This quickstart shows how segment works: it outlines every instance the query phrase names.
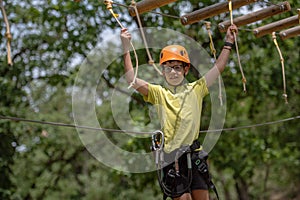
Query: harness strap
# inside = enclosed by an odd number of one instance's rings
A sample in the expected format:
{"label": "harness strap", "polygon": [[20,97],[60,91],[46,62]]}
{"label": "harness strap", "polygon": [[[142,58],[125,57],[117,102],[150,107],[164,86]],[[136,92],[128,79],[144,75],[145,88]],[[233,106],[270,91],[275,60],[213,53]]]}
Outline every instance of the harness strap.
{"label": "harness strap", "polygon": [[195,160],[193,160],[194,163],[197,167],[198,172],[202,175],[209,189],[213,190],[216,195],[217,199],[219,200],[219,196],[216,188],[213,182],[212,181],[210,173],[208,167],[207,161],[208,157],[208,153],[203,150],[200,153],[200,150],[196,149],[197,150],[193,152],[195,152],[199,151],[199,152]]}

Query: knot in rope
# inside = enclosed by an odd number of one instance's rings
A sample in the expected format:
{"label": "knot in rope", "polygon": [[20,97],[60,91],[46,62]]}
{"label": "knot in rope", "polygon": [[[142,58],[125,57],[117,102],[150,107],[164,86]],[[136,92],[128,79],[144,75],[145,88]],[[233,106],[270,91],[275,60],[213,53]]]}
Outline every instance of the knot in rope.
{"label": "knot in rope", "polygon": [[132,0],[131,2],[131,6],[136,6],[136,4],[135,0]]}
{"label": "knot in rope", "polygon": [[104,0],[104,4],[105,4],[107,9],[112,9],[112,5],[113,1],[111,0]]}
{"label": "knot in rope", "polygon": [[147,62],[151,65],[155,64],[154,63],[154,59],[153,61],[152,59]]}

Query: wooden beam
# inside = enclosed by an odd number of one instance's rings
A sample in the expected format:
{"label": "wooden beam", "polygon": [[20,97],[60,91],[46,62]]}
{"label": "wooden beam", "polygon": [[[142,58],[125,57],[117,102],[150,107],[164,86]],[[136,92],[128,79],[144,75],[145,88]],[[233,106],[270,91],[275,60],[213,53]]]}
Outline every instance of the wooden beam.
{"label": "wooden beam", "polygon": [[[227,0],[226,2],[223,2],[211,5],[195,11],[188,14],[182,16],[181,19],[181,23],[184,25],[192,24],[197,22],[201,20],[209,18],[225,12],[229,11],[229,8]],[[232,0],[232,9],[236,9],[242,6],[247,5],[251,3],[258,1],[256,0]]]}
{"label": "wooden beam", "polygon": [[[139,14],[141,14],[155,9],[171,3],[176,1],[178,0],[144,0],[137,3],[136,4],[137,9]],[[135,11],[133,7],[129,7],[128,9],[129,13],[132,17],[136,16],[136,15]]]}
{"label": "wooden beam", "polygon": [[267,34],[272,34],[270,33],[275,32],[279,30],[282,30],[289,27],[294,26],[298,24],[299,24],[300,16],[298,15],[294,15],[296,16],[288,17],[288,18],[271,23],[264,26],[262,26],[253,30],[254,35],[258,38],[263,36]]}
{"label": "wooden beam", "polygon": [[[290,11],[291,9],[290,3],[286,1],[284,2],[276,5],[272,5],[268,7],[255,12],[254,12],[235,18],[233,21],[234,24],[239,27],[240,26],[241,26],[252,23],[257,21],[262,20],[271,16],[285,12]],[[228,20],[218,24],[219,29],[221,32],[225,32],[230,25],[232,21]]]}
{"label": "wooden beam", "polygon": [[282,40],[286,39],[296,36],[300,36],[300,26],[296,26],[296,27],[291,28],[280,32],[279,34],[281,38],[282,39],[284,39]]}

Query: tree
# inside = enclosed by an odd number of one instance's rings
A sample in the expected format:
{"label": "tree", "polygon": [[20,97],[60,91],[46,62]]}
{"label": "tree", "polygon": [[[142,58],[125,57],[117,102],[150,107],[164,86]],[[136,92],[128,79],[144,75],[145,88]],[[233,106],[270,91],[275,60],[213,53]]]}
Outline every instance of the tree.
{"label": "tree", "polygon": [[[99,61],[89,53],[100,43],[100,49],[105,49],[102,42],[109,33],[118,34],[120,28],[101,1],[81,1],[77,3],[73,1],[27,1],[18,2],[8,0],[4,2],[13,35],[12,46],[13,67],[7,65],[4,31],[2,26],[0,37],[0,85],[0,95],[3,97],[0,102],[0,115],[72,124],[72,89],[84,59],[91,65],[90,77],[95,78]],[[125,199],[156,199],[160,194],[155,172],[133,174],[117,171],[102,164],[87,151],[75,129],[39,124],[32,124],[1,119],[0,136],[1,166],[1,199]],[[232,131],[224,131],[210,155],[210,163],[213,175],[221,196],[227,199],[270,199],[280,195],[280,199],[296,198],[299,184],[299,141],[297,134],[299,127],[299,122],[295,119],[274,124]],[[240,29],[238,40],[239,51],[247,80],[247,94],[243,93],[236,53],[233,49],[231,60],[222,76],[226,89],[226,103],[227,107],[225,127],[237,127],[285,119],[299,115],[299,37],[283,40],[278,39],[285,61],[288,98],[290,104],[286,105],[281,97],[282,89],[282,78],[280,60],[270,35],[256,39],[249,29],[281,19],[295,14],[295,8],[299,7],[299,1],[289,0],[293,10],[250,25]],[[97,103],[95,108],[101,127],[117,129],[121,128],[112,115],[111,98],[116,90],[128,100],[128,109],[133,122],[129,125],[139,132],[145,128],[153,131],[156,127],[154,117],[148,115],[151,110],[142,100],[142,96],[119,87],[122,83],[122,55],[111,62],[107,69],[101,74],[97,88]],[[153,27],[170,28],[193,38],[209,53],[209,39],[202,22],[183,27],[177,19],[148,12],[140,16],[144,27]],[[176,2],[155,10],[169,15],[178,16],[220,1],[200,1],[191,0]],[[112,133],[105,133],[110,140],[117,142],[124,138],[119,145],[126,150],[136,152],[147,151],[150,144],[149,138],[135,138],[122,136]],[[222,47],[224,35],[217,30],[217,24],[224,19],[229,19],[228,12],[207,20],[212,22],[213,39],[218,53]],[[125,7],[113,5],[115,12],[120,14],[122,24],[132,30],[137,27],[135,19],[129,16]],[[202,130],[208,128],[211,115],[210,99],[206,98],[202,120]],[[266,7],[266,3],[257,2],[243,10],[234,11],[234,18],[259,7]],[[145,49],[137,49],[140,64],[147,63],[148,58]],[[110,54],[118,54],[121,50],[116,41],[111,41],[110,48],[115,50]],[[157,62],[159,50],[151,49],[152,55]],[[160,80],[155,72],[149,75],[149,80]],[[139,70],[155,70],[143,67]]]}

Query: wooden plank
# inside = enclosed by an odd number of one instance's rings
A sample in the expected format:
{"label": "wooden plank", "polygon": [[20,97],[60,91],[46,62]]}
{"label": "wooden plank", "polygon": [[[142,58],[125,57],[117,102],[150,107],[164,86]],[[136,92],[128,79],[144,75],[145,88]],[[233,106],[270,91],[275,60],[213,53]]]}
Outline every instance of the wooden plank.
{"label": "wooden plank", "polygon": [[[289,2],[285,1],[285,2],[275,5],[272,5],[268,7],[255,12],[254,12],[235,18],[233,21],[234,24],[239,27],[248,24],[250,24],[257,21],[265,19],[271,16],[286,12],[291,10],[291,6],[290,6]],[[221,32],[225,32],[230,25],[232,21],[228,20],[218,24],[219,29]]]}
{"label": "wooden plank", "polygon": [[[181,19],[181,23],[184,25],[192,24],[197,22],[201,20],[209,18],[225,12],[228,12],[229,10],[228,2],[227,1],[225,2],[218,3],[195,11],[188,14],[182,16]],[[252,3],[257,1],[255,0],[232,0],[232,9],[236,9],[245,5],[251,4]]]}
{"label": "wooden plank", "polygon": [[[136,4],[137,9],[139,14],[141,14],[155,9],[171,3],[176,1],[178,0],[144,0],[137,3]],[[128,8],[129,13],[132,17],[136,16],[136,14],[134,9],[132,6]]]}
{"label": "wooden plank", "polygon": [[296,26],[296,27],[291,28],[280,32],[279,34],[281,38],[282,39],[284,39],[282,40],[286,39],[296,36],[300,36],[300,26]]}
{"label": "wooden plank", "polygon": [[253,30],[254,35],[258,38],[263,36],[267,34],[272,34],[270,33],[275,32],[279,30],[282,30],[289,27],[294,26],[298,24],[299,24],[299,15],[294,15],[296,16],[288,17],[288,18],[271,23],[264,26],[262,26]]}

